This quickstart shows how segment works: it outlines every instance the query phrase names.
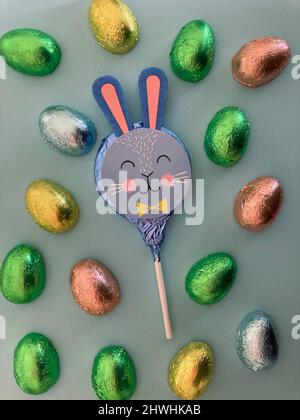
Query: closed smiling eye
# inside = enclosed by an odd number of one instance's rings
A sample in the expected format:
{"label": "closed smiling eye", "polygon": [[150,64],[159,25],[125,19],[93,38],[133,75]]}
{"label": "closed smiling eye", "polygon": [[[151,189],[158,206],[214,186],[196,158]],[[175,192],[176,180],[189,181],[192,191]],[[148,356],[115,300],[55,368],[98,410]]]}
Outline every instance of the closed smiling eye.
{"label": "closed smiling eye", "polygon": [[133,163],[131,160],[126,160],[124,161],[123,161],[121,165],[121,169],[124,169],[122,168],[126,165],[132,165],[130,166],[135,167],[134,161]]}
{"label": "closed smiling eye", "polygon": [[171,161],[170,157],[164,154],[162,155],[161,155],[157,158],[157,162],[158,164],[161,159],[166,159],[170,162]]}

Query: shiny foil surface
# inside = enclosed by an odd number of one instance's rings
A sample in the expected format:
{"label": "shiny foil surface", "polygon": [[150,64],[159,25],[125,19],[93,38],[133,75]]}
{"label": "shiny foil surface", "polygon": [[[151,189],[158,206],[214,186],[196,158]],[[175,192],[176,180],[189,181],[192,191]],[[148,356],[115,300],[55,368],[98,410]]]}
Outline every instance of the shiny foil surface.
{"label": "shiny foil surface", "polygon": [[23,244],[15,247],[9,251],[2,264],[0,274],[0,289],[5,298],[12,303],[19,304],[27,303],[31,302],[39,297],[43,291],[45,286],[45,266],[43,258],[39,251],[28,245]]}
{"label": "shiny foil surface", "polygon": [[118,282],[114,276],[104,265],[93,259],[85,259],[76,263],[71,270],[70,282],[72,293],[76,301],[84,311],[92,315],[104,315],[111,311],[120,301],[120,291]]}
{"label": "shiny foil surface", "polygon": [[283,188],[280,182],[275,177],[264,176],[254,180],[244,186],[237,195],[234,205],[234,216],[238,224],[245,229],[252,231],[258,231],[263,229],[273,222],[282,204],[283,198]]}
{"label": "shiny foil surface", "polygon": [[45,179],[39,179],[32,182],[26,190],[26,206],[27,210],[37,224],[46,230],[52,233],[62,233],[70,230],[77,224],[79,217],[79,208],[77,203],[71,193],[63,187],[53,181]]}
{"label": "shiny foil surface", "polygon": [[232,166],[239,162],[246,150],[250,133],[250,124],[245,114],[240,108],[229,106],[217,112],[210,122],[206,132],[204,144],[205,151],[209,159],[215,163],[222,166]]}
{"label": "shiny foil surface", "polygon": [[191,82],[198,82],[207,76],[213,64],[215,55],[215,40],[213,32],[209,24],[202,20],[194,20],[187,23],[180,31],[174,40],[170,54],[170,60],[172,69],[179,78]]}
{"label": "shiny foil surface", "polygon": [[273,80],[282,72],[289,62],[291,57],[291,50],[289,44],[283,39],[277,37],[265,36],[249,42],[242,46],[232,59],[232,73],[234,78],[243,85],[251,88],[255,88],[263,85]]}
{"label": "shiny foil surface", "polygon": [[168,377],[170,387],[173,393],[178,397],[185,400],[192,400],[198,397],[205,391],[211,380],[214,366],[214,357],[212,349],[208,344],[201,342],[192,342],[180,350],[171,361]]}
{"label": "shiny foil surface", "polygon": [[272,367],[277,362],[278,356],[278,351],[277,332],[276,327],[273,321],[266,313],[259,311],[255,311],[248,314],[242,321],[239,327],[236,339],[236,346],[239,357],[246,367],[254,371],[260,371],[264,369]]}
{"label": "shiny foil surface", "polygon": [[229,254],[223,253],[213,253],[195,263],[189,271],[186,277],[185,286],[188,296],[194,301],[199,304],[213,304],[222,300],[229,291],[233,284],[236,277],[237,267],[235,260]]}
{"label": "shiny foil surface", "polygon": [[67,155],[78,156],[84,155],[91,151],[96,141],[97,137],[96,129],[93,123],[83,114],[69,107],[58,105],[47,107],[40,115],[39,126],[45,142],[55,149]]}
{"label": "shiny foil surface", "polygon": [[89,11],[89,20],[91,28],[99,44],[104,48],[112,53],[121,54],[127,53],[136,46],[139,40],[139,27],[136,19],[130,8],[121,0],[92,0]]}
{"label": "shiny foil surface", "polygon": [[58,380],[60,372],[59,357],[55,348],[49,339],[43,335],[38,333],[32,332],[23,337],[16,347],[14,355],[14,373],[17,384],[25,393],[36,395],[44,393],[50,389]]}
{"label": "shiny foil surface", "polygon": [[137,381],[135,368],[132,359],[124,347],[118,346],[110,346],[101,350],[96,357],[93,365],[92,374],[92,386],[98,398],[104,400],[129,400],[135,391]]}
{"label": "shiny foil surface", "polygon": [[3,35],[0,41],[0,54],[4,56],[7,64],[14,69],[25,74],[35,76],[45,76],[53,72],[59,64],[61,59],[61,50],[56,40],[49,35],[36,29],[31,29],[25,28],[12,30]]}

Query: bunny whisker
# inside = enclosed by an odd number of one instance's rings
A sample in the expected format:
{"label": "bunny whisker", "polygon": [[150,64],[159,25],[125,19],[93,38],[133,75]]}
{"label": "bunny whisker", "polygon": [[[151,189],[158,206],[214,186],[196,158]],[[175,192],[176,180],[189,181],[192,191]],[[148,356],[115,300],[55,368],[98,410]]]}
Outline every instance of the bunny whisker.
{"label": "bunny whisker", "polygon": [[184,175],[185,176],[180,176],[172,177],[175,179],[185,179],[190,178],[188,176]]}
{"label": "bunny whisker", "polygon": [[121,192],[126,191],[126,189],[124,188],[122,189],[120,189],[116,191],[110,192],[111,195],[115,195]]}
{"label": "bunny whisker", "polygon": [[111,189],[124,186],[124,183],[119,183],[121,184],[111,184],[106,187],[109,189]]}
{"label": "bunny whisker", "polygon": [[121,186],[109,187],[108,186],[108,190],[112,190],[110,191],[121,189],[123,189],[127,187],[124,185],[119,185]]}
{"label": "bunny whisker", "polygon": [[188,172],[186,171],[182,171],[184,172],[180,172],[178,173],[173,175],[173,177],[175,177],[186,174]]}
{"label": "bunny whisker", "polygon": [[183,181],[179,180],[174,180],[175,183],[186,184],[189,182],[186,180],[181,180]]}

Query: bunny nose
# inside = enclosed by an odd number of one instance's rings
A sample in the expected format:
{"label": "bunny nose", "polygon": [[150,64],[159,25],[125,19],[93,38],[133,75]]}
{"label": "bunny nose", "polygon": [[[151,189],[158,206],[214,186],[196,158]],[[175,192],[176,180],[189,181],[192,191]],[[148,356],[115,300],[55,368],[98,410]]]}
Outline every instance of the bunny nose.
{"label": "bunny nose", "polygon": [[148,179],[153,173],[153,171],[147,175],[142,173],[140,174],[143,176],[147,178]]}

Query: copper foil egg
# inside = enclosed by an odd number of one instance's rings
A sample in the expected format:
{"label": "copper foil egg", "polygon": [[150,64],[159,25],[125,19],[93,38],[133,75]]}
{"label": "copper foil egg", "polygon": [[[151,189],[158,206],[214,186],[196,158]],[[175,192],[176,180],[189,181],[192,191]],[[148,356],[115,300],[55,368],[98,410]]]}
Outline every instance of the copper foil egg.
{"label": "copper foil egg", "polygon": [[263,85],[275,79],[283,70],[289,62],[291,55],[291,50],[289,44],[283,39],[277,37],[265,36],[251,41],[242,46],[232,59],[232,73],[234,78],[243,85],[251,88],[255,88]]}
{"label": "copper foil egg", "polygon": [[245,185],[236,196],[234,207],[234,216],[238,224],[242,227],[250,231],[258,231],[263,229],[268,225],[273,222],[281,206],[283,199],[283,189],[281,183],[275,178],[267,176],[263,176],[256,179]]}
{"label": "copper foil egg", "polygon": [[110,271],[103,265],[94,259],[83,259],[76,263],[71,270],[70,280],[72,293],[76,301],[83,310],[92,315],[104,315],[111,311],[119,302],[120,298],[120,291],[118,281]]}

